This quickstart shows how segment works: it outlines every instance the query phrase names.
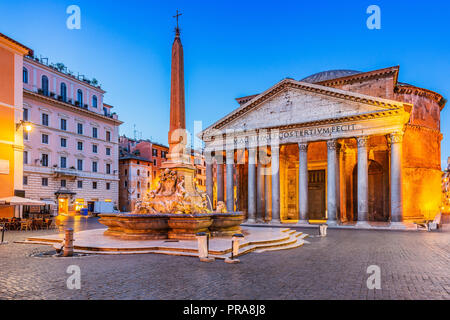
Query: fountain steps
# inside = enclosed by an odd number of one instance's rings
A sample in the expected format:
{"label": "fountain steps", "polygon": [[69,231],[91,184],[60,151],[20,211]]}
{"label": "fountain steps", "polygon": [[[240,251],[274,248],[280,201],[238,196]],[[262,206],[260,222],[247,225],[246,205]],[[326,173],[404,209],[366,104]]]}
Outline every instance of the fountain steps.
{"label": "fountain steps", "polygon": [[[176,242],[164,240],[138,241],[111,240],[110,238],[103,236],[104,229],[98,229],[96,230],[84,231],[75,235],[74,251],[78,253],[97,254],[137,254],[150,253],[180,256],[198,257],[197,240],[181,240]],[[259,228],[244,228],[243,232],[245,237],[240,246],[239,252],[237,256],[241,256],[251,252],[256,252],[258,253],[299,248],[308,241],[303,240],[309,235],[298,231],[290,229],[270,228]],[[231,257],[231,238],[211,238],[209,255],[217,259],[224,259]],[[36,237],[31,237],[26,240],[18,243],[51,245],[59,249],[62,245],[62,239],[58,236],[48,236],[40,238]]]}

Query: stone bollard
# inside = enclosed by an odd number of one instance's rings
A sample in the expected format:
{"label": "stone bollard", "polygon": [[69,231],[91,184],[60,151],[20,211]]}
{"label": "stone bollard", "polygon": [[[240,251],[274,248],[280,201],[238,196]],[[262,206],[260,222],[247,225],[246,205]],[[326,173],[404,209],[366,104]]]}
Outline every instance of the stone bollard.
{"label": "stone bollard", "polygon": [[4,241],[4,237],[5,229],[6,229],[5,224],[1,224],[3,225],[0,225],[1,231],[1,240],[0,244],[6,244],[9,242]]}
{"label": "stone bollard", "polygon": [[205,262],[211,262],[215,260],[216,259],[208,257],[209,253],[209,235],[204,232],[200,232],[196,234],[196,235],[198,242],[198,247],[199,257],[200,261]]}
{"label": "stone bollard", "polygon": [[63,255],[64,257],[68,257],[73,256],[73,229],[69,228],[67,229],[65,229],[65,235],[64,244]]}
{"label": "stone bollard", "polygon": [[232,249],[231,256],[230,258],[226,258],[225,261],[227,263],[239,263],[240,261],[239,259],[235,259],[239,254],[239,241],[243,239],[244,237],[244,235],[240,234],[234,234],[232,238]]}
{"label": "stone bollard", "polygon": [[323,237],[327,235],[327,224],[323,224],[319,225],[319,235]]}

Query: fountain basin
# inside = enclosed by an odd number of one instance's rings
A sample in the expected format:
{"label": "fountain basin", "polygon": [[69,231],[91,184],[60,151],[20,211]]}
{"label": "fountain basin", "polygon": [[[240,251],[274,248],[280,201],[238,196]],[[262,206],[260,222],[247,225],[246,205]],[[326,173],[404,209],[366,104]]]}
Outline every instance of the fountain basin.
{"label": "fountain basin", "polygon": [[245,216],[243,212],[233,212],[231,213],[216,213],[212,216],[213,222],[210,228],[212,236],[224,237],[233,236],[233,234],[240,233],[242,232],[240,225],[244,222]]}
{"label": "fountain basin", "polygon": [[169,227],[168,238],[170,239],[191,240],[196,239],[196,234],[200,232],[204,232],[209,233],[209,228],[212,224],[212,214],[171,214],[169,220]]}
{"label": "fountain basin", "polygon": [[148,240],[167,239],[169,226],[168,223],[169,218],[167,214],[99,214],[100,218],[99,222],[107,226],[109,228],[104,233],[104,235],[117,237],[126,240]]}
{"label": "fountain basin", "polygon": [[232,236],[233,234],[241,232],[240,225],[244,219],[244,214],[240,212],[235,212],[231,213],[168,214],[134,214],[130,213],[108,214],[99,214],[100,218],[99,222],[108,227],[103,235],[116,237],[125,240],[145,240],[168,239],[191,240],[196,239],[197,232],[205,232],[214,236]]}

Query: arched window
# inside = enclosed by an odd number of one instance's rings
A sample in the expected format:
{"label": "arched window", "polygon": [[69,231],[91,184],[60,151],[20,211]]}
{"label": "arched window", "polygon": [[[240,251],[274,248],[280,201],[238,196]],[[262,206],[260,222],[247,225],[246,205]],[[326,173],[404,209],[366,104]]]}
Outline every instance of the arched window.
{"label": "arched window", "polygon": [[83,93],[81,89],[78,89],[77,94],[77,100],[79,104],[80,107],[84,106],[83,105]]}
{"label": "arched window", "polygon": [[94,95],[92,98],[92,106],[95,108],[97,108],[97,97]]}
{"label": "arched window", "polygon": [[23,71],[23,83],[28,83],[28,71],[24,66]]}
{"label": "arched window", "polygon": [[67,87],[65,83],[61,83],[60,88],[60,94],[62,101],[66,101],[67,99]]}
{"label": "arched window", "polygon": [[42,87],[42,91],[44,95],[49,95],[49,86],[48,77],[44,75],[42,77],[41,83]]}

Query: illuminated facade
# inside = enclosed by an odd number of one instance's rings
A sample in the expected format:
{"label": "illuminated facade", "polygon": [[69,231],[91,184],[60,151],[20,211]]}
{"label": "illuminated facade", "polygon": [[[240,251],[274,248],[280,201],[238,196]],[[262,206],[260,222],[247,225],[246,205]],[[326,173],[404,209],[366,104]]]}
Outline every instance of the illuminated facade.
{"label": "illuminated facade", "polygon": [[[247,211],[249,221],[305,223],[309,220],[327,220],[331,224],[367,224],[371,222],[398,224],[402,222],[433,218],[440,211],[441,195],[441,178],[440,145],[442,138],[440,130],[440,113],[446,102],[442,96],[429,90],[398,82],[399,66],[366,72],[339,70],[322,72],[298,81],[291,79],[283,80],[261,94],[239,98],[240,107],[206,129],[199,135],[206,143],[206,154],[214,161],[206,165],[207,191],[210,197],[225,200],[228,208]],[[213,168],[218,162],[220,170],[213,174]]]}
{"label": "illuminated facade", "polygon": [[[53,208],[60,214],[74,214],[83,208],[93,210],[95,201],[103,201],[112,202],[118,205],[118,128],[121,123],[116,114],[111,112],[112,106],[103,102],[104,91],[95,82],[82,77],[76,77],[61,64],[49,64],[46,59],[38,58],[29,53],[23,59],[15,89],[20,95],[19,107],[21,119],[32,124],[33,130],[28,133],[19,132],[23,139],[23,156],[13,162],[20,167],[21,177],[20,185],[23,189],[27,198],[44,201],[48,204],[53,204]],[[30,210],[41,210],[31,206]]]}
{"label": "illuminated facade", "polygon": [[[23,169],[22,165],[23,161],[23,134],[24,126],[22,120],[22,105],[23,101],[22,86],[22,75],[23,59],[24,55],[32,54],[32,51],[26,47],[0,33],[0,186],[0,198],[10,197],[16,195],[23,196]],[[0,217],[13,217],[15,208],[10,206],[5,206],[0,203]]]}

